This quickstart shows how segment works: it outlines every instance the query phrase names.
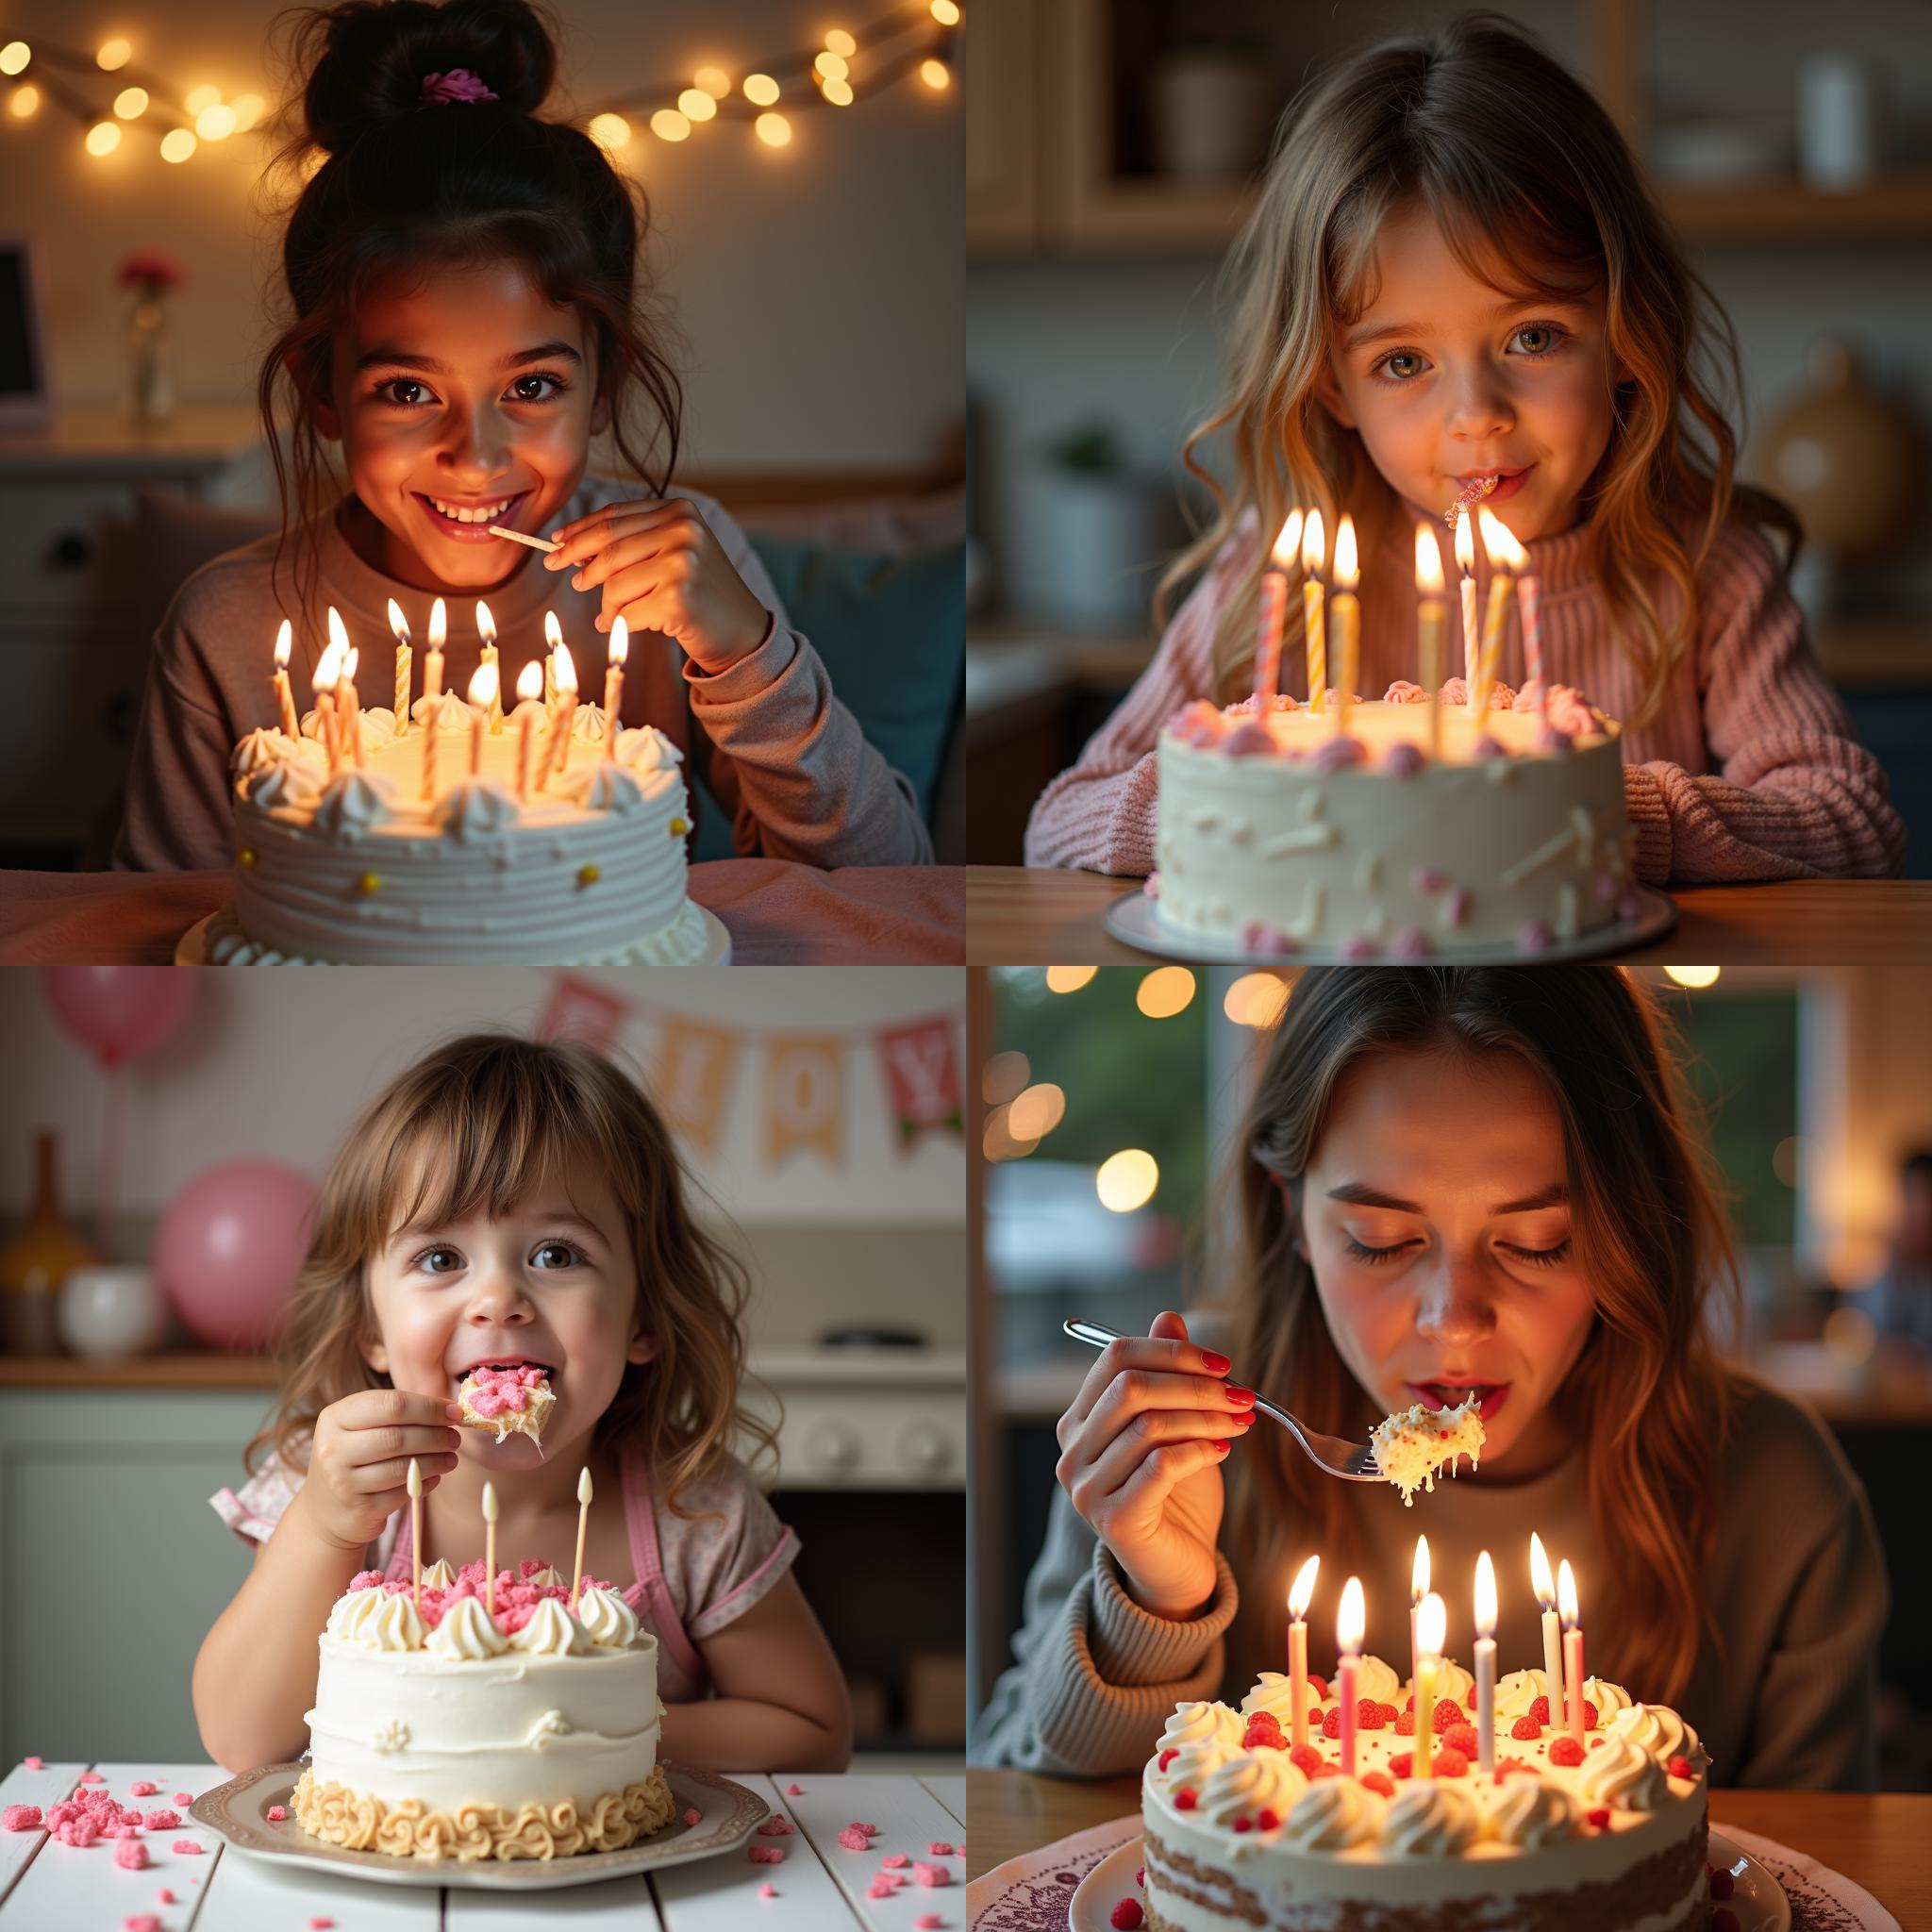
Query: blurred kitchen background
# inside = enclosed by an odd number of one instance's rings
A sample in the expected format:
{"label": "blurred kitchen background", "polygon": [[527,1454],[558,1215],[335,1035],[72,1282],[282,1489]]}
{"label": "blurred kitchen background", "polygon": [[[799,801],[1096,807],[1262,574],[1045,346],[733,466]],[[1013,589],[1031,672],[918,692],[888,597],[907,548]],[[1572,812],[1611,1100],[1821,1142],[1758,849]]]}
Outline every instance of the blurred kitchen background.
{"label": "blurred kitchen background", "polygon": [[188,1694],[193,1655],[252,1559],[207,1499],[243,1481],[242,1448],[273,1408],[275,1380],[256,1335],[281,1304],[301,1251],[289,1234],[359,1110],[429,1044],[477,1025],[582,1038],[629,1063],[675,1120],[705,1216],[739,1245],[755,1276],[747,1326],[757,1404],[783,1411],[773,1502],[803,1544],[797,1574],[849,1676],[863,1768],[958,1768],[965,1717],[966,1261],[962,1127],[963,973],[950,970],[749,968],[735,974],[324,969],[291,974],[132,968],[0,973],[0,1758],[32,1753],[188,1762],[202,1757]]}
{"label": "blurred kitchen background", "polygon": [[[1304,81],[1360,44],[1442,25],[1464,8],[1449,0],[979,0],[966,45],[968,370],[974,551],[969,619],[967,738],[974,862],[1017,865],[1027,810],[1145,667],[1156,643],[1147,600],[1179,537],[1182,439],[1221,402],[1224,365],[1215,277],[1278,117]],[[1923,347],[1932,294],[1932,11],[1919,0],[1707,0],[1669,7],[1634,0],[1507,0],[1492,9],[1520,23],[1594,90],[1627,136],[1690,258],[1736,327],[1749,410],[1741,471],[1799,510],[1808,539],[1794,583],[1824,666],[1886,769],[1911,835],[1908,872],[1932,876],[1932,532],[1925,458],[1932,383]]]}
{"label": "blurred kitchen background", "polygon": [[[1141,1333],[1159,1309],[1215,1299],[1217,1223],[1208,1210],[1246,1089],[1293,975],[1170,967],[996,968],[972,974],[969,1058],[978,1094],[972,1201],[974,1396],[974,1560],[970,1707],[975,1714],[1007,1661],[1027,1570],[1043,1538],[1058,1453],[1054,1428],[1092,1359],[1059,1329],[1074,1314]],[[1729,1202],[1745,1271],[1743,1359],[1774,1385],[1812,1404],[1834,1432],[1867,1490],[1885,1545],[1894,1609],[1881,1650],[1881,1789],[1932,1789],[1932,1686],[1917,1611],[1932,1580],[1923,1524],[1932,1463],[1932,972],[1881,967],[1807,971],[1682,967],[1637,971],[1678,1030]]]}
{"label": "blurred kitchen background", "polygon": [[[887,0],[845,17],[799,0],[690,0],[641,9],[621,0],[571,0],[552,116],[599,117],[591,130],[648,194],[654,229],[644,260],[686,392],[679,485],[713,492],[747,528],[868,734],[914,782],[944,858],[958,858],[964,814],[958,768],[963,544],[961,30],[954,0]],[[279,83],[276,0],[105,6],[101,0],[11,0],[0,12],[0,869],[104,869],[153,634],[175,587],[202,562],[277,526],[275,481],[255,412],[256,366],[279,314],[278,227],[262,179]],[[607,449],[592,447],[591,474],[621,475]]]}

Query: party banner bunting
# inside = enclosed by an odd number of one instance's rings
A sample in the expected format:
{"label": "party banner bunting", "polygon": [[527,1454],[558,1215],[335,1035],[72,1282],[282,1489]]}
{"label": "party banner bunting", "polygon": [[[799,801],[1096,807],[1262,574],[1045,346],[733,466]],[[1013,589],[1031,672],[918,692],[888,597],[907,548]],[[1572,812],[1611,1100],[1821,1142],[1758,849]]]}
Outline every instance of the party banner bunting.
{"label": "party banner bunting", "polygon": [[633,1004],[601,982],[560,972],[552,976],[550,994],[536,1024],[536,1038],[545,1041],[573,1041],[607,1057],[610,1055]]}
{"label": "party banner bunting", "polygon": [[886,1100],[902,1157],[911,1154],[924,1134],[947,1132],[963,1139],[963,1116],[958,1065],[951,1021],[941,1017],[882,1031],[876,1036],[876,1047],[884,1076]]}
{"label": "party banner bunting", "polygon": [[801,1149],[814,1149],[830,1166],[840,1166],[842,1157],[842,1091],[841,1046],[837,1038],[822,1035],[771,1036],[765,1043],[764,1113],[764,1146],[766,1164],[774,1168]]}
{"label": "party banner bunting", "polygon": [[721,1133],[739,1049],[739,1036],[731,1029],[678,1018],[664,1018],[659,1022],[653,1097],[675,1127],[713,1157],[721,1151]]}

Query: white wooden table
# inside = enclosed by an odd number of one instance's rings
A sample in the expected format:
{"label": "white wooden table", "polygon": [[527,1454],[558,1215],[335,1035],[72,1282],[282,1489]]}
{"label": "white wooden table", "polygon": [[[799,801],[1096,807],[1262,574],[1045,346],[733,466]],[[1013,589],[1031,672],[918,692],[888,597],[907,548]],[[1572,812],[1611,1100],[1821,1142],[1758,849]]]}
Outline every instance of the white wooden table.
{"label": "white wooden table", "polygon": [[[114,1865],[112,1840],[80,1849],[52,1840],[43,1831],[0,1832],[0,1932],[121,1932],[127,1918],[151,1911],[164,1932],[307,1932],[313,1920],[333,1919],[337,1932],[523,1932],[530,1925],[568,1924],[578,1932],[737,1932],[765,1924],[776,1932],[908,1932],[923,1915],[935,1914],[947,1932],[963,1932],[965,1777],[799,1774],[738,1778],[794,1824],[795,1835],[749,1840],[785,1853],[779,1865],[749,1862],[743,1849],[646,1874],[548,1891],[491,1891],[457,1887],[402,1887],[339,1878],[234,1853],[173,1802],[177,1791],[200,1795],[227,1780],[217,1766],[48,1761],[39,1771],[17,1765],[0,1783],[0,1807],[25,1803],[45,1808],[73,1793],[83,1771],[99,1771],[106,1790],[127,1807],[180,1809],[183,1827],[142,1832],[151,1865],[134,1872]],[[885,1855],[896,1853],[948,1870],[951,1883],[940,1888],[906,1883],[888,1898],[868,1896]],[[881,1827],[867,1854],[840,1846],[837,1832],[858,1821]],[[155,1796],[130,1796],[137,1779],[155,1784]],[[176,1853],[175,1843],[191,1840],[205,1848],[199,1854]],[[928,1853],[932,1841],[955,1845],[950,1857]],[[759,1896],[764,1883],[775,1886],[777,1898]],[[159,1903],[165,1888],[179,1903]]]}

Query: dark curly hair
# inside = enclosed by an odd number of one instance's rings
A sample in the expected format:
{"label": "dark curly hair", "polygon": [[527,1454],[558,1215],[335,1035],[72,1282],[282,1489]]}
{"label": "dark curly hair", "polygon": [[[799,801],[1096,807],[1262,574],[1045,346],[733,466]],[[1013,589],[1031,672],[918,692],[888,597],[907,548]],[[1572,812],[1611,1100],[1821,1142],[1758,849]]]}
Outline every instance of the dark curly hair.
{"label": "dark curly hair", "polygon": [[[262,356],[257,399],[275,467],[283,520],[275,572],[294,521],[305,525],[320,511],[325,465],[314,404],[328,393],[332,344],[362,295],[389,276],[508,258],[525,264],[551,302],[575,308],[595,344],[593,420],[608,420],[618,454],[655,495],[668,494],[679,440],[682,393],[640,287],[640,247],[650,225],[646,196],[580,127],[539,115],[557,77],[557,35],[551,15],[527,0],[341,0],[341,4],[286,12],[291,81],[282,118],[292,131],[270,167],[303,184],[287,208],[281,259],[291,313]],[[475,75],[497,98],[455,106],[423,106],[424,76],[458,69]],[[292,408],[287,458],[275,432],[276,393],[286,385]],[[650,421],[640,449],[625,416],[639,391]]]}

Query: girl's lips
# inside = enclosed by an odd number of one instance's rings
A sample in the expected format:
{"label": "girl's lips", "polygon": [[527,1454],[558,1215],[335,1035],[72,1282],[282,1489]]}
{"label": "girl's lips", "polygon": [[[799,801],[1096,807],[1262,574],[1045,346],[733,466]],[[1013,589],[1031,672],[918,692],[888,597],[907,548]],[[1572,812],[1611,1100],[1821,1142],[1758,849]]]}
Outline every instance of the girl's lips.
{"label": "girl's lips", "polygon": [[[491,535],[488,524],[462,524],[444,516],[423,492],[410,491],[411,496],[419,505],[423,513],[447,540],[460,543],[492,545],[505,541]],[[520,492],[509,500],[504,511],[490,521],[509,527],[518,527],[516,519],[531,491]]]}
{"label": "girl's lips", "polygon": [[[1493,490],[1482,500],[1489,505],[1507,500],[1519,493],[1536,466],[1531,465],[1511,475],[1502,476]],[[1458,492],[1465,484],[1465,479],[1452,476],[1451,481],[1457,485]],[[1480,472],[1476,475],[1493,474],[1489,472]]]}
{"label": "girl's lips", "polygon": [[[1433,1408],[1453,1407],[1467,1400],[1470,1387],[1481,1387],[1485,1385],[1418,1384],[1411,1382],[1404,1385],[1420,1400]],[[1507,1398],[1510,1385],[1507,1383],[1488,1385],[1488,1392],[1481,1397],[1477,1412],[1486,1425],[1493,1420]]]}

